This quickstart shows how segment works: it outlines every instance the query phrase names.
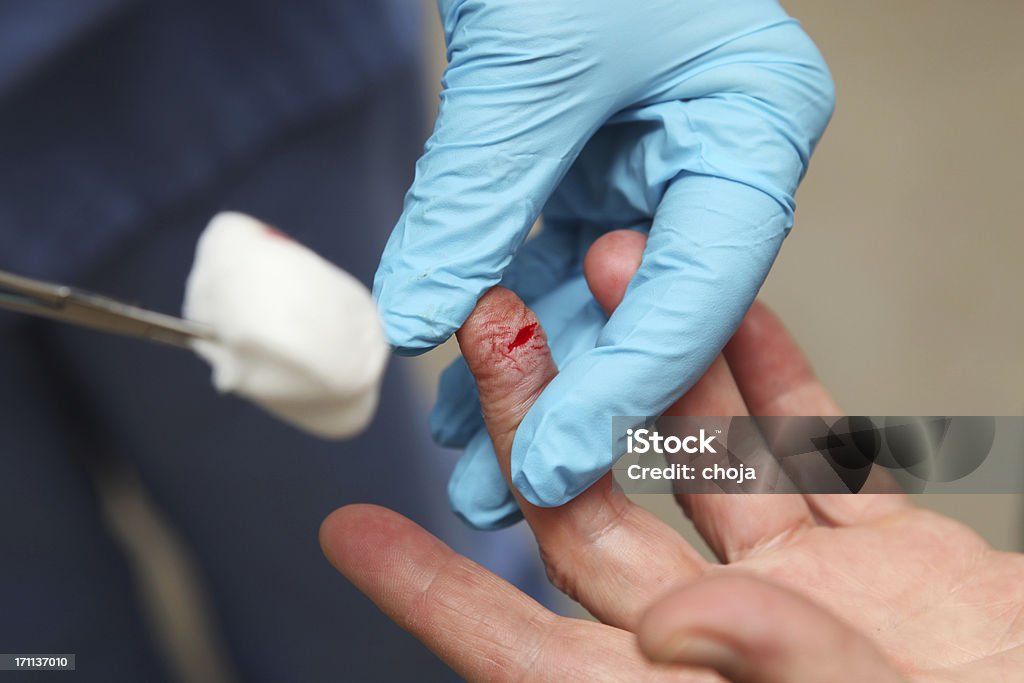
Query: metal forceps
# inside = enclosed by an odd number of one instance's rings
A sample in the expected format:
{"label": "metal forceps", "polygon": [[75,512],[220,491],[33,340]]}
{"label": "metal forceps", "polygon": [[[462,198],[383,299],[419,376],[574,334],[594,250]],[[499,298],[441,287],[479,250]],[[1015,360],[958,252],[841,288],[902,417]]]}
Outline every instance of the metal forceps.
{"label": "metal forceps", "polygon": [[141,308],[118,300],[80,289],[33,279],[0,270],[0,308],[36,316],[43,317],[111,333],[133,337],[177,347],[190,349],[196,340],[213,340],[213,334],[200,324]]}

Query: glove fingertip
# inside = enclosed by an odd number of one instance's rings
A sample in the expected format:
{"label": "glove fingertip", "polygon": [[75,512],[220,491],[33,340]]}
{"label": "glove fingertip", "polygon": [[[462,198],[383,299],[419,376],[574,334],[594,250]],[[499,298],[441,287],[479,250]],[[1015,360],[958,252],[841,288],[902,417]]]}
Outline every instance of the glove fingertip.
{"label": "glove fingertip", "polygon": [[501,473],[488,434],[481,428],[472,436],[463,455],[458,462],[449,480],[447,490],[450,506],[455,515],[471,527],[482,530],[496,530],[512,525],[522,518],[521,512]]}
{"label": "glove fingertip", "polygon": [[395,354],[401,356],[418,356],[445,342],[461,324],[460,310],[453,308],[450,298],[446,304],[441,304],[429,284],[424,282],[417,290],[410,291],[408,287],[385,286],[378,284],[374,291],[378,310],[385,334]]}
{"label": "glove fingertip", "polygon": [[484,425],[475,381],[463,359],[458,358],[442,372],[438,384],[437,399],[429,417],[429,425],[434,441],[443,447],[458,448],[465,448],[469,441]]}
{"label": "glove fingertip", "polygon": [[463,510],[452,506],[453,513],[466,525],[479,531],[497,531],[514,525],[523,519],[522,513],[518,506],[512,500],[512,504],[501,509],[484,511],[476,510]]}
{"label": "glove fingertip", "polygon": [[562,506],[573,498],[558,481],[556,481],[548,474],[538,477],[531,477],[523,470],[513,473],[513,484],[523,497],[531,504],[538,507],[548,508]]}
{"label": "glove fingertip", "polygon": [[433,349],[441,343],[443,343],[443,340],[439,343],[422,346],[396,346],[392,344],[391,349],[394,354],[401,357],[417,357],[424,354]]}
{"label": "glove fingertip", "polygon": [[429,320],[402,315],[395,312],[387,313],[385,308],[378,302],[379,307],[386,336],[394,354],[403,357],[416,357],[432,350],[449,339],[458,325],[450,325],[434,320]]}
{"label": "glove fingertip", "polygon": [[478,530],[489,531],[498,530],[513,525],[522,519],[522,513],[511,493],[506,490],[506,495],[496,502],[491,496],[485,496],[481,499],[481,491],[473,486],[473,482],[453,475],[449,482],[448,491],[449,504],[453,513],[467,525]]}
{"label": "glove fingertip", "polygon": [[456,425],[451,422],[448,411],[443,408],[443,404],[438,403],[428,416],[428,425],[433,441],[438,445],[445,448],[465,448],[473,432],[464,429],[464,425]]}
{"label": "glove fingertip", "polygon": [[[566,504],[588,488],[607,472],[611,464],[610,460],[598,456],[603,444],[593,436],[599,432],[592,423],[589,428],[574,421],[566,426],[552,411],[536,419],[532,411],[522,423],[514,441],[511,465],[512,483],[528,502],[539,507],[556,507]],[[580,415],[579,411],[569,414]]]}

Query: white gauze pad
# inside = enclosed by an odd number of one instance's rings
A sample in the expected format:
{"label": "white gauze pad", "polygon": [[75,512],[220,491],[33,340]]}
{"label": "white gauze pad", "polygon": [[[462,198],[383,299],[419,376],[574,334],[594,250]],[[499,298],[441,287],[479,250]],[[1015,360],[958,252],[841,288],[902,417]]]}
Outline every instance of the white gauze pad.
{"label": "white gauze pad", "polygon": [[259,221],[239,213],[221,213],[212,220],[199,239],[194,265],[188,279],[183,310],[184,317],[209,327],[216,341],[198,341],[193,349],[213,367],[213,381],[218,391],[240,395],[305,431],[326,438],[352,437],[364,429],[376,410],[381,378],[390,352],[371,293],[358,280],[305,247]]}

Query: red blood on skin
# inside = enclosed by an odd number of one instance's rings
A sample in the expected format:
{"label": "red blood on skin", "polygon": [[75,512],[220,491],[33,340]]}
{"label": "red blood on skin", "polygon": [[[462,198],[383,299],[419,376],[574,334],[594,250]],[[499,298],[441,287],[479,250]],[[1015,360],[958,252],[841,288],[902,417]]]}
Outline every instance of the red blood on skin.
{"label": "red blood on skin", "polygon": [[269,235],[276,238],[292,241],[291,237],[285,233],[274,227],[269,225],[263,224],[264,231]]}
{"label": "red blood on skin", "polygon": [[520,329],[517,335],[514,339],[508,346],[508,351],[511,351],[526,344],[528,342],[534,337],[538,324],[534,323]]}

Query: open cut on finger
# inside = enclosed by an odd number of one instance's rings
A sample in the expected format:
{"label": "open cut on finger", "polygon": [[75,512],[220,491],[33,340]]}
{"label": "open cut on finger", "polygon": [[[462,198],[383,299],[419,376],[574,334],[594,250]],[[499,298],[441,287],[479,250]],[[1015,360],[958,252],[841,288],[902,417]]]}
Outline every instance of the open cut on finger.
{"label": "open cut on finger", "polygon": [[[544,561],[552,582],[607,624],[630,628],[652,599],[676,582],[699,575],[707,565],[697,552],[666,524],[632,502],[614,486],[608,474],[574,500],[557,508],[534,507],[516,492],[517,500],[538,541]],[[516,430],[538,395],[557,372],[542,329],[533,313],[511,291],[498,287],[488,291],[457,335],[466,363],[476,378],[485,422],[504,476],[510,481],[510,463],[512,444]]]}

